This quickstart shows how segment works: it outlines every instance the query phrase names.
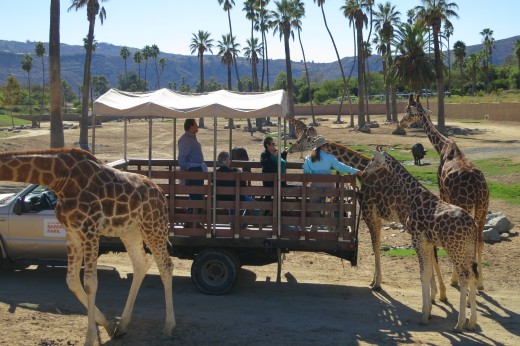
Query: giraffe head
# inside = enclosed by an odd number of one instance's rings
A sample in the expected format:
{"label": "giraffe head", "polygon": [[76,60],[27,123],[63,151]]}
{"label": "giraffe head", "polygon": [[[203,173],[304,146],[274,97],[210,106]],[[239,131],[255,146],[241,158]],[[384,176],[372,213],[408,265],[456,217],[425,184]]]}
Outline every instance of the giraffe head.
{"label": "giraffe head", "polygon": [[314,140],[317,135],[318,135],[316,129],[313,127],[307,127],[302,134],[296,141],[288,150],[288,153],[302,152],[305,151],[310,150],[314,148]]}
{"label": "giraffe head", "polygon": [[424,109],[421,104],[419,94],[417,94],[416,99],[413,98],[413,94],[410,94],[408,105],[405,109],[405,116],[401,119],[400,124],[401,127],[405,127],[409,126],[414,123],[421,122],[421,117],[425,115],[429,116],[429,111]]}
{"label": "giraffe head", "polygon": [[362,178],[364,182],[369,178],[370,180],[382,178],[387,177],[391,172],[392,163],[393,159],[390,155],[386,154],[380,146],[377,149],[372,151],[373,156],[371,161],[366,167],[363,172]]}

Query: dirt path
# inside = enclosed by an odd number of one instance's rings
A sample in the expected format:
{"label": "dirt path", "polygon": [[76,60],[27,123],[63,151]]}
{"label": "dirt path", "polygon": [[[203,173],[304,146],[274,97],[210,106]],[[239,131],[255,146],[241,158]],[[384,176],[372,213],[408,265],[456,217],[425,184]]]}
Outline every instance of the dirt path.
{"label": "dirt path", "polygon": [[[517,298],[520,281],[517,264],[520,253],[520,237],[514,236],[507,241],[485,245],[484,254],[485,291],[478,294],[478,323],[476,332],[460,334],[452,333],[458,313],[458,290],[448,286],[449,304],[439,303],[433,307],[431,323],[427,326],[420,326],[421,292],[417,259],[382,256],[383,292],[373,292],[368,288],[373,272],[373,257],[366,227],[361,223],[358,268],[329,255],[303,252],[288,254],[282,268],[282,283],[276,283],[276,265],[242,268],[235,288],[226,296],[207,296],[198,292],[190,278],[190,261],[174,259],[174,300],[177,326],[171,339],[161,335],[164,318],[164,295],[157,269],[153,267],[144,282],[136,303],[130,330],[124,338],[112,340],[101,330],[101,345],[282,345],[321,345],[326,344],[395,345],[406,344],[449,345],[514,345],[520,343],[520,302]],[[85,310],[68,289],[65,282],[65,268],[31,267],[26,270],[5,270],[0,273],[0,345],[79,345],[83,343],[87,324]],[[452,135],[471,159],[477,159],[491,153],[502,157],[509,153],[517,161],[520,156],[509,147],[518,149],[520,124],[470,123],[447,123],[460,133]],[[130,285],[132,269],[126,254],[101,255],[99,273],[98,306],[109,316],[120,316]],[[393,127],[385,124],[369,135],[334,128],[330,119],[317,129],[327,137],[344,144],[397,145],[409,146],[419,141],[432,150],[427,138],[421,130],[409,130],[405,138],[389,135]],[[122,157],[122,123],[111,123],[96,132],[97,156],[107,161]],[[154,123],[153,156],[159,158],[172,157],[171,123],[165,122],[163,126]],[[147,157],[147,127],[145,123],[133,122],[129,125],[129,152],[132,157]],[[49,139],[47,134],[0,141],[0,150],[18,150],[48,147]],[[260,133],[252,135],[235,130],[233,134],[234,143],[247,148],[252,159],[257,160],[262,149]],[[516,225],[512,235],[518,234],[520,222],[520,208],[492,200],[490,210],[504,212]],[[409,245],[409,235],[395,230],[383,230],[383,243],[390,245]],[[213,130],[202,129],[199,136],[202,143],[213,144]],[[441,259],[441,265],[445,281],[449,282],[452,267],[446,259]],[[66,144],[72,146],[79,136],[79,130],[66,130]],[[228,130],[219,130],[218,138],[227,138]],[[224,149],[228,145],[226,140],[219,140],[219,148]],[[208,144],[204,152],[207,158],[213,157]],[[299,154],[290,160],[299,161]]]}

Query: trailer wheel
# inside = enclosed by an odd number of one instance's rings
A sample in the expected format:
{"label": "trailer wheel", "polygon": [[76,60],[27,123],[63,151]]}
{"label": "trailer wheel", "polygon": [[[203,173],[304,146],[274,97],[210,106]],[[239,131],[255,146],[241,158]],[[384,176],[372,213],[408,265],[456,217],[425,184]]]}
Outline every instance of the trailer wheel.
{"label": "trailer wheel", "polygon": [[191,269],[191,277],[193,282],[200,291],[206,294],[215,295],[223,295],[230,291],[234,286],[236,282],[240,266],[237,257],[232,253],[228,251],[219,249],[209,249],[201,252],[193,261]]}

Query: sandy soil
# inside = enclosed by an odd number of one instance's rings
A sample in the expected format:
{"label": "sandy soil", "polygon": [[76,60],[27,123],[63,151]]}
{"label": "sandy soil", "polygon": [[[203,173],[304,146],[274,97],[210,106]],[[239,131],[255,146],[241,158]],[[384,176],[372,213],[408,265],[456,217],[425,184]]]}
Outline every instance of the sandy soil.
{"label": "sandy soil", "polygon": [[[330,344],[395,345],[408,343],[433,345],[468,344],[514,345],[520,342],[520,302],[517,298],[520,281],[517,268],[520,244],[518,234],[520,222],[520,208],[492,199],[489,210],[503,212],[516,225],[509,240],[484,246],[484,275],[485,289],[477,297],[478,323],[476,332],[452,333],[458,313],[458,289],[448,286],[449,303],[436,303],[429,326],[420,326],[421,292],[417,259],[383,256],[383,292],[372,292],[369,287],[374,267],[368,232],[363,222],[360,226],[360,250],[357,268],[332,256],[318,253],[291,253],[287,255],[282,268],[282,283],[276,283],[276,266],[242,267],[236,287],[226,296],[208,296],[200,293],[190,281],[191,262],[174,258],[174,300],[177,325],[172,338],[161,335],[164,318],[164,296],[158,272],[153,266],[140,289],[128,335],[112,341],[104,330],[100,330],[100,344],[105,345],[221,345],[313,345]],[[33,266],[24,270],[13,268],[0,272],[0,345],[78,345],[83,343],[87,324],[86,311],[68,289],[65,282],[66,269]],[[471,160],[492,156],[520,159],[519,123],[461,123],[448,121],[455,139]],[[120,316],[130,285],[132,268],[126,254],[109,254],[100,257],[97,306],[109,316]],[[383,125],[367,135],[352,131],[345,126],[332,124],[333,116],[324,120],[318,130],[320,134],[343,144],[389,145],[399,148],[408,148],[417,141],[433,150],[423,131],[408,128],[408,135],[403,137],[390,135],[394,125]],[[103,160],[109,161],[123,157],[123,123],[108,123],[96,130],[96,155]],[[45,148],[50,144],[48,128],[36,135],[0,138],[0,151]],[[148,125],[141,121],[129,123],[128,157],[148,157]],[[153,158],[172,158],[172,122],[154,122]],[[262,147],[262,134],[233,130],[233,144],[246,147],[252,160],[258,160]],[[390,245],[409,245],[407,233],[389,229],[383,231],[384,243]],[[213,129],[201,129],[198,138],[205,146],[206,159],[212,158]],[[220,120],[217,137],[219,151],[229,147],[228,133]],[[79,137],[79,130],[66,130],[66,146],[74,146]],[[445,279],[449,282],[452,267],[447,259],[440,259]],[[518,183],[520,172],[504,177],[486,177]],[[299,154],[294,154],[289,160],[300,161]],[[13,184],[2,183],[4,190]],[[425,163],[434,163],[427,155]],[[383,124],[382,117],[372,118]]]}

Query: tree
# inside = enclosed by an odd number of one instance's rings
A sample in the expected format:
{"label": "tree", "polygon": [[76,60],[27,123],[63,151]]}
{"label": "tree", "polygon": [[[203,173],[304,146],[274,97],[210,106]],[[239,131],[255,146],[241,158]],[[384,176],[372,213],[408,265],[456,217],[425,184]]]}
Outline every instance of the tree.
{"label": "tree", "polygon": [[444,92],[444,64],[441,56],[440,39],[440,33],[442,24],[452,26],[452,25],[449,19],[452,17],[459,18],[455,10],[459,6],[455,3],[450,3],[443,0],[422,0],[423,6],[417,6],[416,9],[419,23],[427,27],[432,29],[433,35],[434,51],[436,75],[437,92],[438,100],[438,128],[440,132],[445,132]]}
{"label": "tree", "polygon": [[444,29],[444,37],[446,37],[447,43],[447,47],[448,53],[447,51],[448,65],[448,81],[447,85],[449,91],[451,87],[451,64],[450,43],[450,38],[453,34],[453,26],[450,22],[445,22]]}
{"label": "tree", "polygon": [[37,42],[35,46],[35,52],[37,56],[41,59],[42,69],[42,90],[40,108],[40,113],[38,121],[38,127],[40,127],[41,119],[43,111],[45,84],[45,70],[44,57],[46,52],[45,49],[45,45],[41,42]]}
{"label": "tree", "polygon": [[259,84],[258,77],[257,66],[259,62],[259,56],[262,56],[263,50],[262,44],[258,42],[258,38],[253,38],[252,41],[248,39],[246,41],[246,45],[243,50],[245,56],[252,65],[252,83],[253,89],[251,90],[255,92],[259,91]]}
{"label": "tree", "polygon": [[483,70],[485,78],[485,89],[488,93],[489,75],[489,69],[492,62],[492,53],[494,46],[493,30],[487,28],[482,30],[479,35],[482,35],[482,41],[485,55],[485,59],[482,61],[483,65]]}
{"label": "tree", "polygon": [[49,60],[50,98],[50,126],[51,130],[50,143],[50,148],[59,148],[64,147],[64,143],[63,122],[61,110],[62,93],[61,92],[61,75],[60,52],[60,0],[51,0],[50,15],[49,46]]}
{"label": "tree", "polygon": [[6,85],[1,87],[2,95],[3,95],[2,100],[2,104],[5,106],[10,106],[10,112],[12,123],[12,127],[15,128],[13,112],[13,108],[21,103],[23,99],[23,95],[21,87],[17,79],[11,75],[7,77],[7,81]]}
{"label": "tree", "polygon": [[129,47],[123,46],[120,49],[120,55],[123,60],[124,60],[125,68],[125,78],[128,79],[127,64],[127,60],[131,53],[130,52],[128,48]]}
{"label": "tree", "polygon": [[[324,8],[325,0],[313,0],[313,2],[317,4],[321,9],[323,19],[325,26],[333,45],[337,58],[343,80],[343,87],[344,87],[342,96],[340,102],[336,123],[342,123],[341,117],[342,111],[343,102],[345,97],[345,94],[348,93],[348,83],[346,78],[338,51],[333,37],[327,23],[326,17],[324,12]],[[354,128],[353,119],[351,116],[351,122],[350,126]],[[350,96],[349,99],[350,101]],[[352,110],[351,113],[352,115]]]}
{"label": "tree", "polygon": [[149,45],[145,45],[142,50],[142,58],[145,62],[144,73],[144,83],[145,87],[144,91],[148,89],[147,76],[147,72],[148,60],[151,56],[151,48]]}
{"label": "tree", "polygon": [[396,85],[388,83],[387,76],[388,67],[392,65],[393,61],[392,52],[392,46],[391,42],[394,37],[394,27],[397,27],[400,23],[400,19],[401,14],[389,1],[384,4],[378,4],[378,10],[374,13],[375,17],[375,29],[379,36],[381,41],[379,50],[382,56],[383,62],[383,72],[385,80],[385,94],[387,113],[387,119],[397,122],[397,108]]}
{"label": "tree", "polygon": [[[266,90],[270,91],[269,72],[269,61],[268,56],[267,37],[266,35],[270,28],[269,24],[270,20],[270,12],[266,8],[270,0],[256,0],[255,9],[257,18],[255,22],[255,30],[261,32],[263,52],[262,57],[262,75],[260,83],[260,90],[263,91],[264,89],[264,74],[266,77]],[[268,120],[269,123],[269,117]]]}
{"label": "tree", "polygon": [[160,79],[165,68],[166,64],[167,61],[165,57],[161,57],[159,60],[159,65],[160,69],[158,81],[158,86],[160,89]]}
{"label": "tree", "polygon": [[160,51],[157,45],[155,44],[153,44],[150,48],[150,58],[151,56],[154,60],[154,64],[156,72],[156,84],[155,88],[156,90],[159,89],[159,78],[158,63],[157,59],[159,54],[160,54]]}
{"label": "tree", "polygon": [[[72,0],[72,4],[68,10],[74,9],[77,11],[85,6],[87,9],[87,18],[89,22],[89,27],[87,37],[87,42],[85,62],[83,81],[83,89],[80,125],[80,134],[79,143],[80,147],[86,150],[89,150],[88,143],[89,101],[90,79],[90,74],[94,37],[94,31],[96,18],[99,14],[101,25],[106,17],[105,7],[100,7],[99,0]],[[101,0],[101,2],[105,1],[109,0]]]}
{"label": "tree", "polygon": [[520,73],[520,38],[516,40],[513,48],[515,57],[518,61],[518,65],[519,71]]}
{"label": "tree", "polygon": [[[32,70],[33,64],[33,59],[31,55],[29,54],[25,54],[21,61],[21,65],[23,70],[27,73],[28,83],[29,104],[29,115],[32,115],[32,105],[31,88],[30,71]],[[35,120],[32,120],[32,125],[35,126]]]}
{"label": "tree", "polygon": [[[248,44],[252,44],[254,37],[254,24],[256,15],[255,10],[255,4],[256,0],[245,0],[243,9],[246,13],[246,19],[250,20],[251,24],[250,39]],[[253,69],[253,65],[252,63],[251,73],[251,77],[253,84],[253,90],[256,91],[255,86],[255,78]]]}
{"label": "tree", "polygon": [[[226,13],[227,11],[229,26],[229,37],[233,40],[232,44],[234,47],[235,43],[234,41],[236,37],[234,36],[233,36],[231,20],[230,14],[230,10],[232,9],[235,4],[234,0],[218,0],[219,5],[223,5],[223,9]],[[237,81],[237,88],[240,92],[241,90],[241,85],[238,70],[236,56],[237,52],[236,50],[232,52],[233,56],[233,61],[235,68],[236,75]]]}
{"label": "tree", "polygon": [[[294,89],[291,63],[289,39],[294,36],[292,29],[292,24],[296,17],[298,12],[298,8],[296,2],[289,0],[281,0],[276,2],[275,0],[276,10],[271,12],[272,19],[270,25],[273,29],[273,35],[279,32],[280,40],[284,40],[286,70],[287,76],[287,88],[288,110],[290,118],[294,116]],[[289,128],[289,135],[293,137],[295,136],[294,126],[290,125]]]}
{"label": "tree", "polygon": [[[222,57],[221,60],[222,64],[226,65],[227,69],[227,89],[232,91],[231,74],[231,66],[234,60],[233,59],[234,53],[238,50],[240,45],[235,43],[233,38],[228,34],[226,35],[222,35],[222,41],[217,41],[217,46],[219,50],[217,55]],[[234,123],[232,117],[229,120],[229,128],[234,128]]]}
{"label": "tree", "polygon": [[466,50],[466,46],[464,42],[459,40],[460,41],[456,41],[453,47],[455,60],[455,64],[459,66],[460,70],[461,86],[460,84],[461,95],[463,95],[464,94],[463,89],[464,82],[463,73],[463,69],[465,64]]}
{"label": "tree", "polygon": [[472,93],[473,97],[475,95],[476,87],[476,79],[479,67],[480,61],[480,55],[477,53],[471,53],[468,58],[467,64],[468,72],[470,77],[472,88]]}
{"label": "tree", "polygon": [[[190,50],[191,54],[197,52],[197,57],[199,61],[200,80],[199,87],[200,87],[199,92],[205,92],[204,69],[204,53],[207,51],[213,53],[212,49],[213,47],[213,39],[210,38],[210,33],[206,31],[199,30],[197,34],[193,33],[193,35],[190,46]],[[199,127],[204,128],[205,126],[203,116],[199,120]]]}
{"label": "tree", "polygon": [[363,27],[367,28],[368,21],[368,17],[366,14],[367,9],[369,9],[369,3],[365,0],[347,0],[344,6],[340,7],[343,11],[344,16],[349,19],[349,23],[354,25],[356,29],[356,37],[358,56],[357,55],[358,75],[358,128],[361,129],[365,126],[365,94],[364,70],[363,35]]}
{"label": "tree", "polygon": [[418,23],[412,25],[405,23],[399,26],[392,43],[396,46],[396,53],[394,63],[389,67],[388,77],[390,81],[408,86],[414,91],[418,92],[423,87],[428,85],[436,78],[435,69],[435,62],[426,52],[428,46],[427,33],[426,29]]}
{"label": "tree", "polygon": [[317,126],[319,125],[316,121],[315,117],[312,97],[312,93],[310,81],[306,59],[305,52],[301,38],[302,25],[301,18],[305,17],[305,6],[303,0],[295,0],[296,4],[296,8],[295,19],[293,22],[293,26],[296,28],[304,62],[305,74],[305,80],[306,80],[309,97],[310,107],[311,105],[312,126]]}
{"label": "tree", "polygon": [[144,87],[146,86],[142,86],[143,89],[141,89],[141,63],[143,59],[143,58],[142,54],[140,50],[137,50],[134,52],[133,59],[136,64],[138,64],[138,83],[139,89],[137,89],[137,91],[144,90]]}

